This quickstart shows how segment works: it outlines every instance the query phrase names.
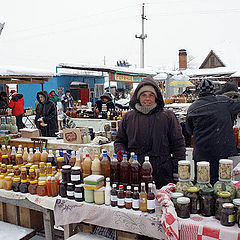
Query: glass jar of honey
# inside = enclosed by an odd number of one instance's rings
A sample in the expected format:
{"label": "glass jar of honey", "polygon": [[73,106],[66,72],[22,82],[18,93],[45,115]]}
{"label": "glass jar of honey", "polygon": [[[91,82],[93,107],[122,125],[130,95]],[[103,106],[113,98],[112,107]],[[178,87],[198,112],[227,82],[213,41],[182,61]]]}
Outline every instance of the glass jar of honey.
{"label": "glass jar of honey", "polygon": [[4,181],[3,188],[6,190],[12,190],[12,180],[11,176],[6,176],[5,179],[5,183]]}
{"label": "glass jar of honey", "polygon": [[15,177],[16,176],[20,176],[21,174],[21,172],[18,166],[13,166],[14,172]]}
{"label": "glass jar of honey", "polygon": [[1,164],[1,174],[3,175],[7,175],[7,169],[6,164]]}
{"label": "glass jar of honey", "polygon": [[65,164],[64,157],[58,157],[57,160],[57,169],[62,169],[62,166],[66,165]]}
{"label": "glass jar of honey", "polygon": [[44,162],[40,162],[39,166],[40,174],[45,174],[45,163]]}
{"label": "glass jar of honey", "polygon": [[33,195],[37,194],[37,189],[38,185],[37,180],[32,180],[34,181],[30,181],[30,183],[28,187],[28,192]]}
{"label": "glass jar of honey", "polygon": [[16,158],[15,162],[16,160],[16,165],[17,165],[21,166],[23,163],[23,161],[22,154],[18,154],[17,153]]}
{"label": "glass jar of honey", "polygon": [[30,168],[29,173],[29,179],[30,181],[34,181],[36,178],[36,174],[34,169],[32,168]]}
{"label": "glass jar of honey", "polygon": [[22,178],[21,183],[19,187],[20,192],[23,193],[28,193],[28,188],[29,182],[27,180],[23,180]]}
{"label": "glass jar of honey", "polygon": [[13,170],[13,166],[14,165],[11,164],[7,165],[7,171],[8,175],[9,173],[13,173],[14,171]]}
{"label": "glass jar of honey", "polygon": [[12,190],[15,192],[20,192],[19,185],[20,187],[21,180],[20,182],[20,177],[14,177],[13,180],[12,186]]}
{"label": "glass jar of honey", "polygon": [[0,175],[0,189],[3,189],[3,184],[5,180],[4,178],[5,176],[4,175]]}
{"label": "glass jar of honey", "polygon": [[47,176],[52,176],[52,164],[51,163],[47,163],[46,166],[46,172]]}
{"label": "glass jar of honey", "polygon": [[7,165],[10,164],[8,155],[2,155],[2,163]]}
{"label": "glass jar of honey", "polygon": [[44,181],[40,181],[39,183],[38,181],[37,191],[37,195],[42,196],[46,196],[47,195],[47,191],[46,182]]}
{"label": "glass jar of honey", "polygon": [[27,169],[25,168],[21,168],[21,179],[23,180],[27,180]]}

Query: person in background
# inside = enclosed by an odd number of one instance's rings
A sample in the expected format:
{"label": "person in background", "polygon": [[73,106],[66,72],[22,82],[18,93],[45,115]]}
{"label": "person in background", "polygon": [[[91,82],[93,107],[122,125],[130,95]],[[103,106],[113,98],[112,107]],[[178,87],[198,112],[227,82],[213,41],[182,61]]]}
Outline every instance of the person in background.
{"label": "person in background", "polygon": [[230,81],[228,82],[227,82],[223,85],[222,90],[216,92],[216,95],[224,95],[230,98],[235,99],[240,99],[240,93],[238,92],[238,88],[236,82],[234,81]]}
{"label": "person in background", "polygon": [[193,93],[192,92],[189,87],[186,87],[185,91],[181,94],[189,95]]}
{"label": "person in background", "polygon": [[8,97],[6,92],[1,92],[0,95],[0,109],[4,109],[4,110],[8,108]]}
{"label": "person in background", "polygon": [[198,86],[197,90],[199,93],[199,99],[194,102],[188,109],[186,123],[186,128],[189,134],[193,135],[193,144],[194,148],[193,153],[193,157],[195,164],[199,161],[206,161],[210,162],[211,184],[214,184],[218,179],[218,175],[219,159],[226,159],[232,156],[237,156],[238,154],[235,142],[232,121],[232,116],[240,112],[240,101],[222,95],[216,96],[215,93],[215,88],[213,82],[208,79],[203,79]]}
{"label": "person in background", "polygon": [[47,92],[46,91],[42,91],[37,93],[37,98],[38,102],[39,102],[37,106],[36,111],[35,123],[37,127],[41,132],[41,135],[47,137],[54,137],[56,136],[56,132],[58,132],[57,113],[57,109],[55,104],[51,101],[49,100],[49,96]]}
{"label": "person in background", "polygon": [[54,89],[52,89],[49,93],[49,99],[56,104],[58,104],[56,103],[60,101],[60,99],[58,95],[57,95]]}
{"label": "person in background", "polygon": [[133,152],[138,156],[139,163],[143,164],[145,156],[149,156],[153,169],[153,178],[158,189],[167,184],[173,182],[173,173],[177,173],[178,160],[182,160],[185,159],[185,147],[181,127],[175,115],[172,111],[164,109],[164,101],[160,90],[152,77],[147,77],[140,82],[133,95],[130,101],[130,105],[133,110],[129,111],[123,116],[114,144],[114,149],[116,153],[123,150],[123,151],[128,153]]}
{"label": "person in background", "polygon": [[11,92],[10,92],[12,97],[10,102],[8,106],[8,107],[12,109],[12,115],[15,116],[16,116],[16,122],[18,129],[19,130],[25,127],[25,126],[22,121],[23,116],[24,112],[24,101],[23,96],[22,94],[18,94],[15,90],[11,90]]}
{"label": "person in background", "polygon": [[66,113],[68,107],[69,108],[73,107],[73,99],[70,93],[70,90],[66,90],[66,93],[62,96],[61,100],[63,107],[63,112]]}
{"label": "person in background", "polygon": [[102,112],[102,105],[105,104],[106,104],[107,108],[107,112],[108,111],[111,109],[113,109],[114,111],[115,107],[113,103],[111,95],[109,92],[105,92],[100,98],[100,99],[96,101],[96,109],[100,112]]}

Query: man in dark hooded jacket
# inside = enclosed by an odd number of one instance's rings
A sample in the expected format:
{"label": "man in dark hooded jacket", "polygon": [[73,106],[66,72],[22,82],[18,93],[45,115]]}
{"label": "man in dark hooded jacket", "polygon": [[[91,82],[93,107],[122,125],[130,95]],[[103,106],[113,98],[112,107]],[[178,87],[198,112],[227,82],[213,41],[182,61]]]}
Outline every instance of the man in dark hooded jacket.
{"label": "man in dark hooded jacket", "polygon": [[112,109],[114,110],[115,108],[114,103],[113,105],[111,94],[107,92],[105,92],[100,98],[100,99],[96,101],[96,107],[99,112],[102,112],[102,105],[105,104],[106,104],[107,110],[108,112],[111,108]]}
{"label": "man in dark hooded jacket", "polygon": [[49,100],[49,96],[47,92],[43,91],[44,92],[38,92],[37,95],[38,104],[36,110],[36,112],[35,123],[38,129],[40,129],[42,136],[50,137],[54,137],[56,136],[55,134],[58,130],[57,115],[57,111],[56,106],[53,102]]}
{"label": "man in dark hooded jacket", "polygon": [[197,89],[199,92],[199,99],[194,102],[189,108],[187,113],[186,126],[189,134],[193,135],[194,147],[193,157],[195,161],[195,163],[199,161],[210,161],[211,183],[214,184],[218,179],[218,173],[219,159],[225,159],[229,157],[238,155],[235,142],[232,124],[232,115],[240,112],[240,101],[223,96],[215,96],[215,89],[211,80],[203,79]]}
{"label": "man in dark hooded jacket", "polygon": [[152,77],[147,77],[138,85],[130,102],[130,105],[133,110],[128,112],[124,115],[119,128],[114,146],[116,152],[123,150],[129,153],[134,151],[138,158],[139,161],[142,165],[145,156],[149,156],[153,169],[153,178],[156,184],[156,187],[159,188],[173,181],[173,169],[176,169],[178,160],[185,160],[185,151],[184,140],[180,125],[175,115],[172,111],[164,109],[164,101],[160,90]]}

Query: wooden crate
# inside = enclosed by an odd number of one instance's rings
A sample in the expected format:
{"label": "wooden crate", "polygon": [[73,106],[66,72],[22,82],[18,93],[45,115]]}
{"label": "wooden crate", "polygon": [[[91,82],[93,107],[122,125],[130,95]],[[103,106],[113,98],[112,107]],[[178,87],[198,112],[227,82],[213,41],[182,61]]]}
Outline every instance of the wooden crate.
{"label": "wooden crate", "polygon": [[84,223],[78,223],[77,225],[76,232],[80,232],[93,233],[94,227],[95,226],[90,224]]}
{"label": "wooden crate", "polygon": [[131,233],[126,232],[117,230],[117,236],[118,240],[126,240],[137,239],[137,234]]}

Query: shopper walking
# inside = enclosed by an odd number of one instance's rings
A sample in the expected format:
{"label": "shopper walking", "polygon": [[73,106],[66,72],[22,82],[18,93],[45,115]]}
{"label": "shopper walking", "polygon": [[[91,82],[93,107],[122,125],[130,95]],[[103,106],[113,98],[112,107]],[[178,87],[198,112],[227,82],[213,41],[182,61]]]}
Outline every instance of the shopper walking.
{"label": "shopper walking", "polygon": [[210,161],[211,183],[214,184],[218,179],[218,173],[219,159],[224,159],[229,157],[238,155],[235,142],[232,123],[232,116],[240,112],[240,101],[226,97],[222,95],[218,96],[215,95],[215,89],[212,81],[204,78],[200,83],[197,89],[199,93],[199,99],[194,102],[189,108],[187,113],[186,126],[189,134],[193,135],[193,143],[194,147],[193,156],[195,163],[199,161]]}
{"label": "shopper walking", "polygon": [[60,98],[59,97],[56,93],[54,89],[52,89],[49,93],[49,99],[57,105],[57,102],[60,102]]}
{"label": "shopper walking", "polygon": [[14,90],[10,90],[12,91],[10,92],[12,97],[8,107],[12,109],[12,115],[15,116],[16,116],[16,122],[18,129],[19,130],[25,127],[25,126],[22,121],[23,116],[24,112],[24,102],[23,95],[18,93]]}
{"label": "shopper walking", "polygon": [[114,146],[116,152],[123,150],[129,153],[134,151],[138,158],[139,162],[142,164],[144,160],[144,156],[149,156],[153,169],[153,178],[156,184],[157,188],[159,188],[173,181],[173,172],[177,172],[177,161],[185,159],[185,151],[184,140],[180,125],[175,115],[172,111],[164,109],[164,101],[160,90],[152,77],[147,77],[138,85],[130,102],[130,105],[133,110],[129,111],[124,115],[119,128]]}
{"label": "shopper walking", "polygon": [[63,112],[66,112],[67,110],[67,108],[69,108],[73,107],[73,99],[70,93],[70,90],[66,90],[66,93],[62,96],[61,100],[63,107]]}
{"label": "shopper walking", "polygon": [[58,130],[57,115],[57,109],[55,104],[51,101],[49,99],[48,93],[45,91],[41,92],[38,92],[37,95],[38,104],[36,110],[35,124],[40,131],[42,136],[51,137],[55,137]]}

